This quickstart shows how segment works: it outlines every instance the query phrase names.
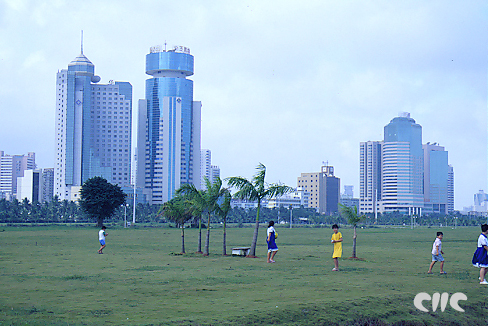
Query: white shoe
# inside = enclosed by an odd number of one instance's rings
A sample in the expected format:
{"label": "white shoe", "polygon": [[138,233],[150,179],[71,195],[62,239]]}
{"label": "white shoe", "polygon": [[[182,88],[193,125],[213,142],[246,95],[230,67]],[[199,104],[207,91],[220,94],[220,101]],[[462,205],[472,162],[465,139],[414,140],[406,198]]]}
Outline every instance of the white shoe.
{"label": "white shoe", "polygon": [[488,284],[488,282],[486,280],[482,280],[484,281],[480,282],[480,284],[484,284],[484,285]]}

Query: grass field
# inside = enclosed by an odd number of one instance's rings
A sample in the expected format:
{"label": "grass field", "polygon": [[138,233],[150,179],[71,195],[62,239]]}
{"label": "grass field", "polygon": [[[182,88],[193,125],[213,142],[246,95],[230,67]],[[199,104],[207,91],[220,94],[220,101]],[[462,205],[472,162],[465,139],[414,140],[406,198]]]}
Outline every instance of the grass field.
{"label": "grass field", "polygon": [[[194,254],[198,230],[185,230],[187,255],[179,255],[181,244],[180,230],[167,228],[108,229],[107,246],[103,255],[98,255],[98,229],[91,227],[2,227],[0,231],[0,325],[217,325],[391,325],[487,325],[487,288],[478,284],[479,270],[470,265],[479,232],[478,228],[441,229],[444,233],[443,246],[447,275],[439,275],[439,266],[435,266],[433,275],[426,274],[430,260],[430,253],[437,229],[359,229],[358,234],[358,256],[364,260],[341,259],[339,272],[332,272],[330,229],[318,228],[277,229],[279,250],[275,264],[266,264],[265,229],[260,229],[258,259],[222,256],[221,229],[212,229],[210,257]],[[465,312],[457,312],[448,305],[445,311],[424,313],[414,308],[413,299],[418,292],[465,293],[469,300],[459,302]],[[233,246],[250,245],[252,228],[229,228],[228,233],[228,253]],[[341,229],[345,240],[343,258],[351,255],[352,229]],[[424,301],[424,306],[429,309],[429,302]]]}

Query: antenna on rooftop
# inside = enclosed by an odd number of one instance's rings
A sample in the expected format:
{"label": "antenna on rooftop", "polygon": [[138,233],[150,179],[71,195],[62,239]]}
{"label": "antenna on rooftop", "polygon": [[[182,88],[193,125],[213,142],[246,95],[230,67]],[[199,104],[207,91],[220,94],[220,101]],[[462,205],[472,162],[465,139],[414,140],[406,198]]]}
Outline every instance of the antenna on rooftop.
{"label": "antenna on rooftop", "polygon": [[81,54],[83,54],[83,30],[81,30]]}

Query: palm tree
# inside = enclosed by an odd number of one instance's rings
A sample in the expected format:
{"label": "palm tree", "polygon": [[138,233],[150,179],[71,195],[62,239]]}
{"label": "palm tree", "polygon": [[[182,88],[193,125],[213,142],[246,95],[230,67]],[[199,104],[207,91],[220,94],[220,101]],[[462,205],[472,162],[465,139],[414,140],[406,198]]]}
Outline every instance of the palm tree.
{"label": "palm tree", "polygon": [[348,223],[353,225],[353,231],[354,229],[353,238],[353,251],[351,259],[352,258],[357,258],[356,255],[356,240],[357,236],[356,231],[357,223],[358,223],[366,217],[365,215],[358,215],[356,206],[352,207],[347,206],[340,204],[339,204],[341,212],[348,222]]}
{"label": "palm tree", "polygon": [[192,208],[188,201],[184,198],[180,197],[175,197],[162,205],[158,213],[161,213],[169,220],[176,223],[177,225],[181,227],[181,232],[182,242],[181,253],[183,254],[185,253],[184,234],[184,223],[192,218]]}
{"label": "palm tree", "polygon": [[[205,177],[206,190],[199,190],[192,184],[184,184],[178,189],[176,193],[181,195],[182,194],[187,195],[197,207],[201,214],[205,213],[207,216],[207,230],[204,253],[205,257],[209,255],[210,227],[210,220],[211,214],[217,210],[218,204],[219,199],[224,196],[224,192],[228,190],[222,187],[222,180],[218,178],[212,183]],[[199,242],[200,244],[201,234],[200,236]],[[202,248],[199,246],[199,250]]]}
{"label": "palm tree", "polygon": [[238,190],[234,195],[235,198],[258,202],[257,203],[257,209],[255,226],[252,243],[248,257],[256,257],[255,253],[259,226],[259,218],[261,203],[262,199],[268,199],[283,195],[294,190],[293,188],[280,184],[267,184],[265,181],[266,167],[261,163],[255,168],[258,171],[250,181],[242,177],[230,177],[226,179],[229,186],[237,188]]}
{"label": "palm tree", "polygon": [[231,196],[230,192],[227,188],[224,194],[222,203],[218,206],[217,211],[218,215],[222,218],[223,222],[223,250],[222,255],[224,256],[228,255],[226,253],[226,219],[229,212],[231,208],[230,204],[231,202]]}

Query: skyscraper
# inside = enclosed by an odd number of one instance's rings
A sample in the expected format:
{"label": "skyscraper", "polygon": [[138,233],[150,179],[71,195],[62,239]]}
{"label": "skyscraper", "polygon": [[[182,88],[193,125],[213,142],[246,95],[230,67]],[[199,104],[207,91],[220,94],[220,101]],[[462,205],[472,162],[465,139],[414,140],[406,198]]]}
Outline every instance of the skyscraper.
{"label": "skyscraper", "polygon": [[412,214],[416,214],[420,215],[423,207],[424,194],[423,191],[423,171],[424,173],[422,142],[422,127],[411,118],[409,113],[403,113],[398,117],[392,119],[389,124],[384,127],[384,140],[382,152],[382,191],[381,195],[382,205],[382,210],[386,212],[393,211],[400,211]]}
{"label": "skyscraper", "polygon": [[436,144],[427,143],[423,145],[424,155],[424,211],[427,213],[437,213],[446,214],[448,211],[448,178],[449,172],[448,157],[448,153],[443,147]]}
{"label": "skyscraper", "polygon": [[130,185],[132,100],[132,85],[127,82],[115,82],[111,81],[107,84],[97,84],[101,78],[94,74],[94,65],[83,53],[83,47],[80,54],[69,64],[67,68],[57,72],[56,132],[55,188],[54,193],[61,199],[71,199],[72,186],[76,190],[88,179],[95,176],[102,176],[110,182],[122,186]]}
{"label": "skyscraper", "polygon": [[375,204],[378,212],[378,206],[381,199],[382,189],[381,185],[382,151],[382,146],[383,142],[377,141],[360,142],[360,193],[359,211],[361,214],[368,213],[375,213]]}
{"label": "skyscraper", "polygon": [[146,55],[146,74],[152,76],[146,82],[146,99],[139,101],[139,119],[145,119],[146,123],[140,122],[139,126],[147,126],[143,129],[139,129],[138,135],[139,139],[145,139],[144,149],[142,142],[138,142],[138,180],[142,180],[141,174],[144,173],[144,187],[150,190],[151,194],[150,198],[153,204],[160,204],[169,200],[174,196],[175,190],[185,183],[193,183],[198,189],[200,185],[200,154],[201,102],[193,101],[193,81],[186,78],[193,75],[194,58],[187,47],[178,46],[168,51],[157,46],[150,49],[150,53]]}

